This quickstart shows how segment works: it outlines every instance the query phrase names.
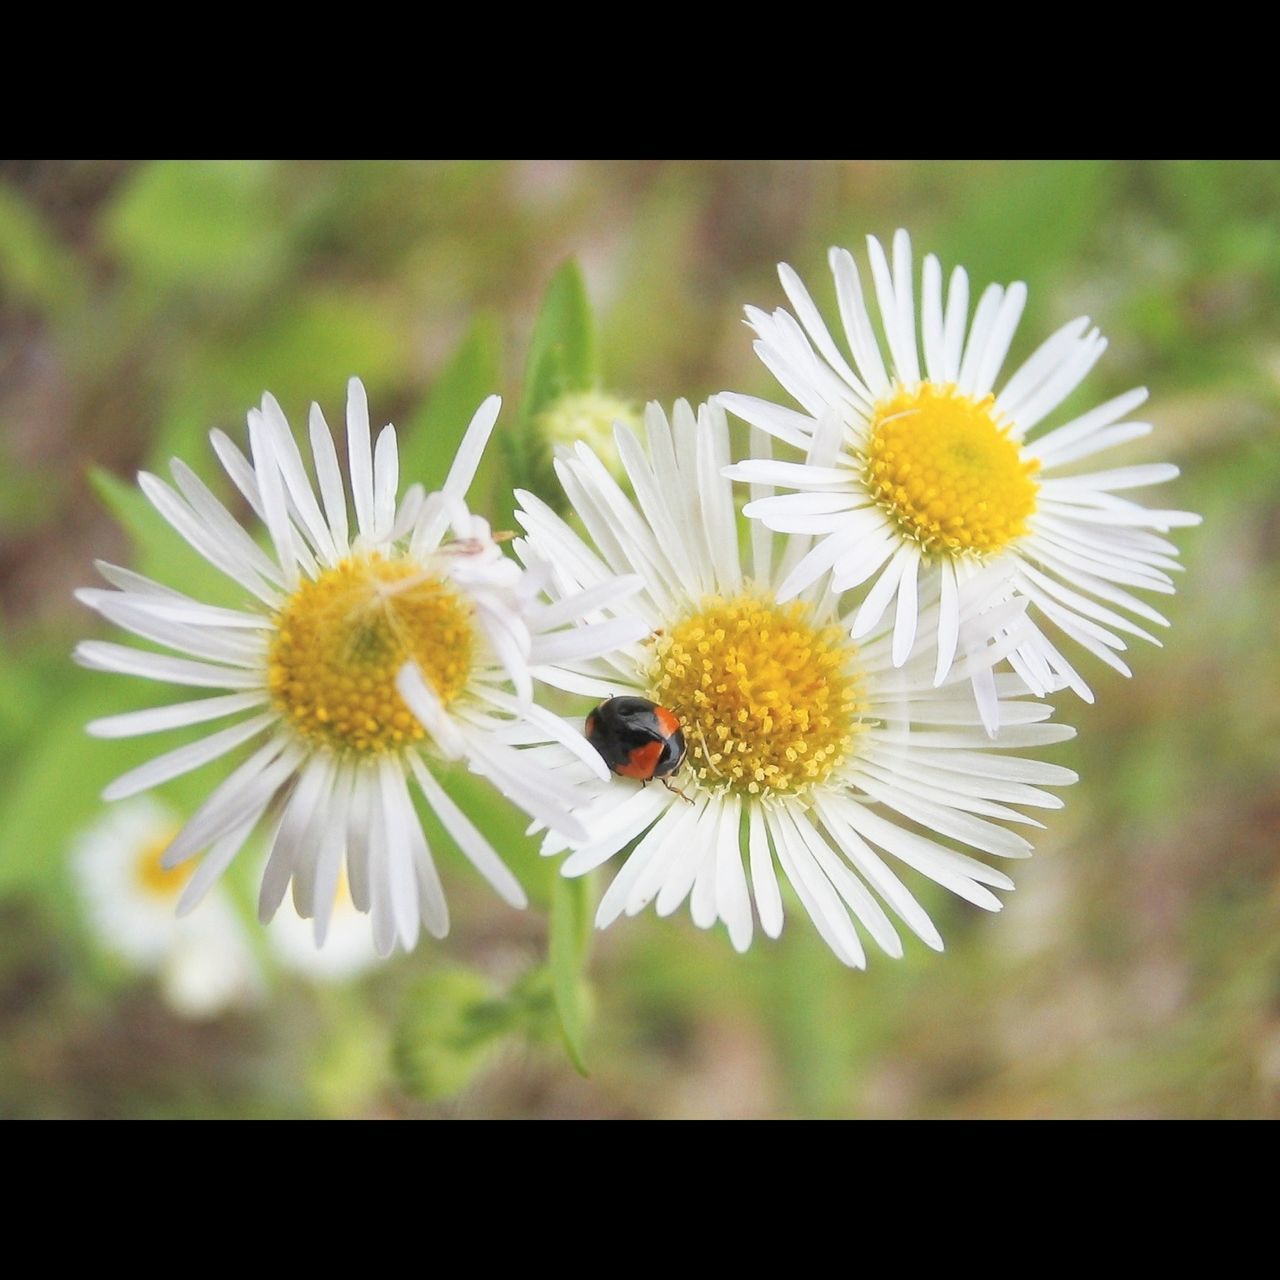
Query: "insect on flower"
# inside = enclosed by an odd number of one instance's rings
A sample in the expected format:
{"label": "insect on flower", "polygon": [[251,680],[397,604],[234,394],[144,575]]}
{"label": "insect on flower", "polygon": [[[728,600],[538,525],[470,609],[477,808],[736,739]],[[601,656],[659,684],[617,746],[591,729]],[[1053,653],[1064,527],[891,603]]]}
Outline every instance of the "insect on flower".
{"label": "insect on flower", "polygon": [[685,761],[687,749],[680,722],[672,711],[646,698],[631,696],[619,696],[607,700],[596,707],[586,718],[585,731],[588,740],[615,774],[640,780],[644,783],[656,778],[676,794],[684,795],[670,783],[669,776],[677,772]]}

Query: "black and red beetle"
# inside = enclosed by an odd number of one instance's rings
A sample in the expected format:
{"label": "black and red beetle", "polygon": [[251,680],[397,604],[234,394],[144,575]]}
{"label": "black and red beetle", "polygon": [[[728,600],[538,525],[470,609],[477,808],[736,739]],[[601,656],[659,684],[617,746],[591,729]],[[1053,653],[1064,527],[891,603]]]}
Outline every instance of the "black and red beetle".
{"label": "black and red beetle", "polygon": [[585,735],[614,773],[646,782],[657,777],[672,790],[666,778],[680,768],[686,756],[687,748],[679,720],[670,710],[647,699],[634,696],[622,696],[609,699],[598,706],[586,717]]}

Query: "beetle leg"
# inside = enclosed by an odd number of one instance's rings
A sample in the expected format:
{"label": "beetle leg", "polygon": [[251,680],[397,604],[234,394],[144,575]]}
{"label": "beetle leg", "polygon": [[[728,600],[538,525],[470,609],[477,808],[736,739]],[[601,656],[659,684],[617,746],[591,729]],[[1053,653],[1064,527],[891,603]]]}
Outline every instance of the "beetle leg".
{"label": "beetle leg", "polygon": [[664,777],[660,780],[668,790],[677,795],[688,803],[694,803],[692,799],[686,796],[684,792],[672,784],[668,778]]}

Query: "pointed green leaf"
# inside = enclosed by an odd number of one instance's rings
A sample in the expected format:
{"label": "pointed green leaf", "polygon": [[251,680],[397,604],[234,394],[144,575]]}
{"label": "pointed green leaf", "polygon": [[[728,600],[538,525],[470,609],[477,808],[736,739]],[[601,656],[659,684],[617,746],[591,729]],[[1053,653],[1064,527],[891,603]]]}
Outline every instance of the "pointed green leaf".
{"label": "pointed green leaf", "polygon": [[558,396],[568,391],[589,389],[599,381],[598,348],[592,314],[581,269],[576,260],[569,259],[557,272],[547,289],[531,339],[520,418],[526,422]]}
{"label": "pointed green leaf", "polygon": [[159,289],[187,288],[230,294],[245,288],[259,288],[274,279],[286,257],[287,229],[272,194],[273,165],[262,161],[174,160],[150,162],[133,171],[104,216],[103,239],[136,277]]}
{"label": "pointed green leaf", "polygon": [[591,927],[592,893],[590,877],[568,878],[557,874],[552,891],[550,926],[549,959],[555,1003],[567,1051],[576,1069],[584,1076],[588,1076],[583,1049],[586,1015],[582,974],[587,958]]}
{"label": "pointed green leaf", "polygon": [[566,393],[591,389],[599,385],[600,373],[597,334],[579,263],[572,259],[563,264],[549,283],[531,338],[518,422],[500,436],[513,487],[525,487],[554,503],[560,493],[551,468],[551,448],[539,435],[535,423],[536,416]]}

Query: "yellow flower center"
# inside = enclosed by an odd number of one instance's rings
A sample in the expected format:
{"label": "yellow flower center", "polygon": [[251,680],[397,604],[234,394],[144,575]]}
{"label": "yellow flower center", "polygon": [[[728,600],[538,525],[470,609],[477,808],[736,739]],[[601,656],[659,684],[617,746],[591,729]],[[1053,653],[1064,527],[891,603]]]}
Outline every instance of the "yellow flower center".
{"label": "yellow flower center", "polygon": [[139,851],[134,867],[137,884],[146,894],[168,903],[178,898],[195,869],[195,861],[187,861],[171,869],[165,869],[161,864],[161,859],[179,831],[176,826],[144,844]]}
{"label": "yellow flower center", "polygon": [[670,709],[681,722],[688,752],[687,769],[705,789],[738,791],[754,795],[797,794],[823,782],[845,757],[860,726],[862,676],[852,662],[856,652],[842,627],[814,625],[809,607],[800,601],[779,605],[751,594],[729,599],[710,597],[695,611],[658,636],[651,685],[653,700]]}
{"label": "yellow flower center", "polygon": [[348,558],[300,587],[281,609],[268,657],[269,686],[276,704],[303,737],[337,751],[369,753],[399,748],[423,739],[424,731],[395,689],[395,679],[406,660],[415,659],[442,704],[448,705],[463,688],[472,666],[473,632],[468,606],[447,584],[407,559],[391,560],[373,553]]}
{"label": "yellow flower center", "polygon": [[866,472],[871,491],[907,536],[917,540],[925,552],[982,553],[997,551],[1027,532],[1027,518],[1035,511],[1039,462],[1023,459],[1019,445],[1009,437],[1010,427],[999,422],[991,394],[978,401],[951,387],[925,383],[913,390],[902,388],[875,406],[865,457]]}

